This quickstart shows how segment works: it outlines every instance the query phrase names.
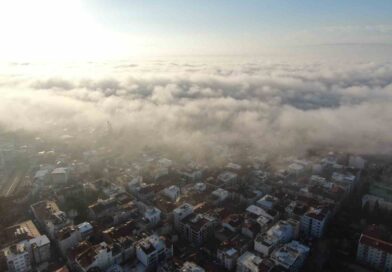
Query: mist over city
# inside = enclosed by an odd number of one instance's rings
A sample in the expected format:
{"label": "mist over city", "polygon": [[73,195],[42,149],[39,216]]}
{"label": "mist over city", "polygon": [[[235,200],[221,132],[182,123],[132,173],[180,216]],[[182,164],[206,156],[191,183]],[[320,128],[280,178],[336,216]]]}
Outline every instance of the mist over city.
{"label": "mist over city", "polygon": [[17,0],[0,2],[0,272],[198,272],[369,271],[392,271],[392,16],[392,2],[387,0],[299,1],[141,0],[130,1],[74,0]]}
{"label": "mist over city", "polygon": [[[66,66],[65,72],[72,75],[31,73],[41,68],[45,69],[45,64],[10,64],[8,68],[15,73],[3,76],[1,80],[1,107],[0,123],[5,131],[24,131],[41,136],[62,139],[65,135],[81,141],[95,142],[97,136],[105,132],[110,124],[116,139],[109,138],[110,144],[121,147],[122,151],[139,152],[145,146],[164,147],[168,149],[181,149],[185,152],[214,156],[215,149],[250,149],[259,154],[284,155],[304,155],[309,149],[330,148],[346,152],[375,154],[391,152],[392,84],[392,67],[390,63],[355,62],[347,64],[315,62],[299,63],[263,61],[241,61],[237,64],[226,62],[176,62],[153,60],[143,63],[114,62],[106,63],[85,63]],[[96,74],[83,71],[102,70]]]}

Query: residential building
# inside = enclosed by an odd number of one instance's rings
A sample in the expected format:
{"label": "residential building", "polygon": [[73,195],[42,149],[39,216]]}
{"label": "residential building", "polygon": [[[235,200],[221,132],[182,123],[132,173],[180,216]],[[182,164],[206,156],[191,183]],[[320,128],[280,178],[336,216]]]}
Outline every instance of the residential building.
{"label": "residential building", "polygon": [[305,166],[299,163],[293,162],[295,163],[290,164],[288,167],[288,172],[293,175],[298,176],[305,172],[306,169]]}
{"label": "residential building", "polygon": [[93,231],[93,226],[88,222],[84,222],[78,225],[77,226],[77,227],[81,235],[81,237],[83,240],[88,238],[92,233]]}
{"label": "residential building", "polygon": [[373,209],[377,201],[379,208],[385,209],[392,210],[392,186],[386,183],[375,182],[375,183],[370,184],[369,189],[369,193],[363,196],[362,201],[362,205],[363,207],[366,203],[370,203],[369,204],[370,209]]}
{"label": "residential building", "polygon": [[95,203],[89,206],[88,212],[89,216],[92,220],[99,220],[111,217],[113,224],[117,224],[125,222],[131,218],[133,214],[137,213],[137,208],[135,203],[130,195],[124,192],[120,192],[122,193],[112,194],[110,198],[104,200],[100,199]]}
{"label": "residential building", "polygon": [[357,251],[357,260],[361,263],[368,265],[379,271],[392,271],[392,243],[391,234],[384,231],[380,228],[374,225],[367,228],[361,235],[359,241]]}
{"label": "residential building", "polygon": [[296,220],[286,221],[281,220],[276,224],[269,229],[266,233],[261,233],[257,235],[254,244],[254,249],[260,253],[264,256],[269,256],[272,251],[280,244],[289,242],[293,239],[299,226],[299,222],[293,222]]}
{"label": "residential building", "polygon": [[54,239],[56,232],[72,223],[68,218],[64,212],[60,210],[55,202],[51,201],[42,201],[31,205],[31,209],[33,214],[35,218],[44,229],[47,234],[48,234],[50,238]]}
{"label": "residential building", "polygon": [[74,226],[68,226],[56,232],[56,241],[60,250],[64,257],[65,256],[66,256],[67,251],[71,248],[77,245],[82,239],[81,233],[80,232],[78,228]]}
{"label": "residential building", "polygon": [[7,246],[24,240],[28,240],[32,239],[41,235],[34,223],[30,220],[17,224],[9,227],[7,227],[2,233],[1,238],[1,244]]}
{"label": "residential building", "polygon": [[275,197],[268,194],[267,194],[256,202],[256,205],[266,210],[270,210],[274,208],[279,201],[279,199]]}
{"label": "residential building", "polygon": [[349,192],[352,192],[356,184],[356,176],[350,172],[333,172],[332,176],[331,177],[331,181],[339,185],[342,185],[349,188]]}
{"label": "residential building", "polygon": [[292,241],[284,245],[274,251],[271,255],[271,260],[275,262],[275,264],[283,267],[291,272],[295,272],[300,270],[302,266],[308,255],[310,248],[302,244],[297,241]]}
{"label": "residential building", "polygon": [[210,237],[214,234],[214,228],[216,224],[216,219],[210,216],[203,214],[194,214],[192,213],[185,217],[179,221],[179,229],[181,236],[188,240],[190,242],[196,245],[199,245],[203,243]]}
{"label": "residential building", "polygon": [[10,272],[28,272],[32,270],[32,266],[31,257],[29,253],[28,245],[24,242],[20,242],[20,243],[15,244],[7,248],[3,249],[3,254],[5,258],[5,261]]}
{"label": "residential building", "polygon": [[205,272],[205,270],[201,267],[192,262],[185,262],[182,267],[181,267],[179,272]]}
{"label": "residential building", "polygon": [[158,208],[152,207],[153,208],[149,208],[144,212],[144,216],[149,222],[152,226],[156,225],[160,220],[161,216],[161,212]]}
{"label": "residential building", "polygon": [[185,203],[173,210],[174,225],[176,229],[179,229],[180,224],[180,220],[193,213],[194,208],[191,204]]}
{"label": "residential building", "polygon": [[377,203],[379,208],[386,210],[392,210],[392,202],[390,201],[388,201],[381,197],[368,194],[367,194],[362,197],[362,206],[365,206],[367,203],[369,206],[370,210],[373,210]]}
{"label": "residential building", "polygon": [[364,168],[366,164],[366,160],[364,159],[360,156],[351,155],[350,157],[349,155],[349,160],[348,165],[351,167],[358,169],[362,169]]}
{"label": "residential building", "polygon": [[204,192],[206,189],[206,184],[202,182],[199,182],[194,185],[194,190],[200,193]]}
{"label": "residential building", "polygon": [[46,235],[41,235],[43,236],[36,237],[30,240],[29,241],[31,252],[31,258],[34,264],[41,264],[41,263],[49,261],[51,256],[51,250],[50,241]]}
{"label": "residential building", "polygon": [[173,250],[171,244],[167,244],[165,239],[158,236],[154,234],[143,239],[136,243],[136,254],[137,258],[144,266],[149,268],[154,267],[159,263],[164,261],[168,257],[172,256]]}
{"label": "residential building", "polygon": [[327,207],[324,206],[320,207],[315,207],[317,208],[312,207],[301,217],[300,222],[300,230],[302,234],[308,237],[320,238],[323,236],[327,222],[329,218],[330,214],[330,209]]}
{"label": "residential building", "polygon": [[260,207],[255,205],[251,205],[247,207],[246,211],[248,214],[256,219],[261,216],[263,216],[269,219],[273,222],[277,222],[277,221],[279,218],[279,213],[275,210],[272,209],[272,210],[267,211]]}
{"label": "residential building", "polygon": [[173,185],[169,187],[168,187],[163,190],[163,194],[167,197],[172,201],[176,203],[180,196],[180,188],[177,186]]}
{"label": "residential building", "polygon": [[271,271],[274,266],[274,265],[270,260],[261,258],[258,256],[252,253],[252,252],[247,251],[244,253],[238,258],[236,272],[263,272],[267,271],[267,272]]}
{"label": "residential building", "polygon": [[101,270],[105,270],[114,264],[114,260],[112,252],[112,248],[105,243],[106,242],[101,242],[100,244],[90,247],[86,250],[77,256],[75,262],[78,271],[85,272],[94,267],[100,268]]}
{"label": "residential building", "polygon": [[211,193],[213,197],[213,202],[216,203],[222,202],[229,198],[230,193],[228,191],[221,188],[218,188]]}
{"label": "residential building", "polygon": [[224,248],[218,248],[217,253],[217,258],[218,260],[227,270],[232,271],[236,267],[236,263],[240,253],[239,252],[238,250],[232,247],[226,247]]}
{"label": "residential building", "polygon": [[234,233],[239,231],[243,222],[243,215],[241,214],[231,214],[225,218],[221,221],[221,225],[225,228],[228,229]]}
{"label": "residential building", "polygon": [[238,174],[235,173],[230,171],[224,171],[223,173],[219,174],[218,179],[221,182],[225,184],[232,184],[237,182],[238,178]]}
{"label": "residential building", "polygon": [[2,250],[2,254],[4,258],[9,271],[16,272],[22,271],[23,272],[31,271],[34,265],[38,265],[49,260],[51,255],[50,248],[50,242],[46,235],[35,237],[29,240],[24,240],[11,245],[7,247]]}
{"label": "residential building", "polygon": [[68,181],[69,175],[68,171],[69,172],[68,168],[64,167],[58,167],[60,168],[55,168],[51,173],[52,182],[55,184],[66,184]]}

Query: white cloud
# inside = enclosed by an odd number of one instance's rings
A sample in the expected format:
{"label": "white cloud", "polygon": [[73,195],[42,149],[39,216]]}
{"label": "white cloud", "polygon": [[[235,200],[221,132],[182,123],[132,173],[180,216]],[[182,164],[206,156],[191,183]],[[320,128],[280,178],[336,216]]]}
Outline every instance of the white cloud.
{"label": "white cloud", "polygon": [[44,78],[40,75],[27,76],[26,69],[34,69],[34,64],[19,69],[19,73],[2,77],[0,84],[0,125],[9,130],[23,129],[37,133],[55,136],[61,135],[65,127],[79,139],[93,139],[100,134],[86,134],[87,127],[103,130],[107,121],[111,122],[116,133],[113,145],[123,145],[124,150],[136,151],[146,145],[156,145],[204,155],[214,156],[214,147],[237,148],[240,152],[245,146],[257,153],[277,154],[282,152],[300,154],[311,148],[326,147],[361,153],[391,152],[392,143],[390,137],[392,131],[392,63],[359,63],[352,65],[317,63],[289,64],[285,63],[245,62],[240,65],[230,64],[202,64],[189,71],[189,64],[179,63],[174,65],[151,62],[119,68],[118,63],[95,64],[96,68],[112,72],[86,79],[86,75]]}

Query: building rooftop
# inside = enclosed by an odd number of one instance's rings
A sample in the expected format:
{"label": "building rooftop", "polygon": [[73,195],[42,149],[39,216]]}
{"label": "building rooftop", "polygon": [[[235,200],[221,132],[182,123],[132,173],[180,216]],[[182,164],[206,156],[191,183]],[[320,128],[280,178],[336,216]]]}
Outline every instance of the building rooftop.
{"label": "building rooftop", "polygon": [[270,247],[277,244],[279,241],[279,237],[278,237],[275,235],[270,234],[266,233],[261,234],[261,233],[257,235],[255,239],[255,242],[261,243],[263,245],[267,247]]}
{"label": "building rooftop", "polygon": [[220,174],[219,173],[218,179],[225,183],[226,183],[233,179],[237,178],[238,175],[235,173],[228,171],[226,171],[224,172]]}
{"label": "building rooftop", "polygon": [[322,206],[320,207],[312,207],[307,211],[305,215],[312,218],[317,220],[322,221],[328,216],[329,212],[330,211],[328,207]]}
{"label": "building rooftop", "polygon": [[242,166],[241,165],[230,162],[230,164],[229,162],[226,166],[226,168],[231,169],[238,171],[241,170]]}
{"label": "building rooftop", "polygon": [[66,239],[70,237],[77,229],[75,226],[67,226],[63,228],[56,233],[56,239],[61,241]]}
{"label": "building rooftop", "polygon": [[45,169],[41,169],[37,171],[34,176],[34,179],[40,179],[45,177],[49,172],[49,170]]}
{"label": "building rooftop", "polygon": [[78,225],[77,226],[77,227],[81,233],[84,233],[89,232],[93,230],[93,226],[88,222],[84,222]]}
{"label": "building rooftop", "polygon": [[369,189],[369,194],[374,195],[378,197],[382,198],[387,201],[392,202],[392,186],[388,184],[382,183],[376,182],[378,183],[371,183]]}
{"label": "building rooftop", "polygon": [[26,243],[22,242],[15,244],[4,249],[3,248],[3,253],[6,257],[8,256],[17,255],[28,251]]}
{"label": "building rooftop", "polygon": [[219,189],[214,190],[211,194],[214,196],[218,197],[220,200],[224,200],[225,199],[229,196],[229,192],[228,191],[221,188],[217,188]]}
{"label": "building rooftop", "polygon": [[180,213],[185,211],[189,211],[192,210],[192,212],[194,208],[191,204],[186,203],[182,204],[182,205],[178,207],[173,210],[174,213]]}
{"label": "building rooftop", "polygon": [[239,257],[237,261],[237,263],[241,263],[242,265],[246,267],[251,271],[258,271],[258,270],[262,265],[263,259],[252,253],[248,251],[247,251]]}
{"label": "building rooftop", "polygon": [[150,208],[148,208],[145,212],[145,217],[152,217],[157,216],[161,214],[161,212],[158,208],[154,207]]}
{"label": "building rooftop", "polygon": [[180,272],[204,272],[205,270],[201,267],[192,262],[185,262],[180,270]]}
{"label": "building rooftop", "polygon": [[291,242],[286,244],[281,247],[273,252],[271,255],[271,259],[275,261],[275,263],[280,265],[286,268],[290,268],[297,260],[297,259],[301,257],[305,257],[308,253],[310,249],[306,246],[302,244],[297,241],[293,241]]}
{"label": "building rooftop", "polygon": [[34,223],[30,220],[11,226],[5,229],[2,236],[3,238],[2,243],[4,244],[15,243],[26,239],[28,240],[37,237],[41,235]]}
{"label": "building rooftop", "polygon": [[155,251],[158,251],[164,248],[165,246],[165,244],[163,240],[158,236],[154,234],[143,239],[138,242],[137,247],[141,248],[146,255],[148,255]]}
{"label": "building rooftop", "polygon": [[214,220],[214,219],[206,215],[201,214],[197,214],[193,213],[194,214],[190,214],[184,218],[183,219],[182,221],[187,224],[193,229],[196,231],[198,231],[204,226],[210,222]]}
{"label": "building rooftop", "polygon": [[44,246],[50,244],[50,241],[46,235],[41,235],[43,236],[39,236],[34,238],[29,241],[29,243],[30,243],[32,247],[39,247]]}
{"label": "building rooftop", "polygon": [[77,256],[77,261],[83,268],[87,268],[94,262],[96,257],[101,251],[106,252],[104,251],[108,252],[111,251],[111,250],[108,245],[104,242],[94,246],[89,247],[89,248]]}
{"label": "building rooftop", "polygon": [[53,174],[66,174],[67,172],[67,168],[63,167],[58,167],[60,168],[56,168],[50,173]]}
{"label": "building rooftop", "polygon": [[229,216],[225,217],[221,222],[229,225],[235,228],[240,227],[243,221],[243,216],[240,214],[230,214]]}
{"label": "building rooftop", "polygon": [[270,208],[271,208],[279,202],[279,199],[276,197],[272,196],[268,194],[267,194],[257,201],[257,204]]}
{"label": "building rooftop", "polygon": [[264,214],[266,212],[261,208],[260,207],[253,205],[251,205],[247,207],[246,211],[257,216],[258,217]]}
{"label": "building rooftop", "polygon": [[51,221],[55,224],[60,224],[66,222],[67,220],[65,213],[60,210],[55,202],[51,201],[42,201],[32,205],[31,207],[37,217],[38,220],[47,221]]}
{"label": "building rooftop", "polygon": [[305,167],[301,164],[297,163],[293,163],[289,165],[288,168],[293,171],[302,171],[304,168]]}
{"label": "building rooftop", "polygon": [[363,232],[360,238],[359,243],[387,252],[392,255],[392,241],[390,233],[381,229],[381,228],[374,225],[371,225]]}

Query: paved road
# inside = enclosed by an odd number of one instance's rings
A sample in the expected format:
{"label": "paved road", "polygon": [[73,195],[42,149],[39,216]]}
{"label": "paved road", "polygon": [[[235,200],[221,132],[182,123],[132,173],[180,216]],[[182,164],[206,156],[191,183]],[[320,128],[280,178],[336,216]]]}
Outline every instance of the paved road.
{"label": "paved road", "polygon": [[23,170],[19,170],[21,171],[11,171],[4,179],[4,181],[2,185],[1,186],[1,190],[0,194],[3,196],[10,196],[15,190],[18,186],[21,181],[23,181],[24,175],[25,177],[25,171]]}

